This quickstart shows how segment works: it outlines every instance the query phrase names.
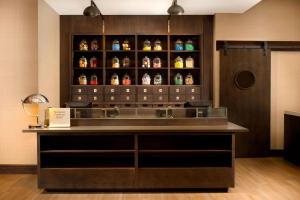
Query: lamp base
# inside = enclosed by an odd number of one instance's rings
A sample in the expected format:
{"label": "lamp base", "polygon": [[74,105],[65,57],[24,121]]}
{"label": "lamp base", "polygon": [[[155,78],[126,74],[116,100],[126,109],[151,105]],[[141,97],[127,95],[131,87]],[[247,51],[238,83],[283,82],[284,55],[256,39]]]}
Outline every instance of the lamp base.
{"label": "lamp base", "polygon": [[44,126],[40,124],[36,124],[38,125],[29,125],[28,128],[30,129],[43,128],[44,128]]}

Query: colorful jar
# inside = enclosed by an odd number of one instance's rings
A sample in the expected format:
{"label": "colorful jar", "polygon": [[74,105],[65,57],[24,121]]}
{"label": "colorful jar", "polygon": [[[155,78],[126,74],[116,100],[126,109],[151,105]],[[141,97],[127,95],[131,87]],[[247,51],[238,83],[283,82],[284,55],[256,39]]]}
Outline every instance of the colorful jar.
{"label": "colorful jar", "polygon": [[128,57],[124,57],[126,58],[123,58],[122,63],[122,67],[126,68],[130,67],[130,59]]}
{"label": "colorful jar", "polygon": [[194,68],[194,60],[190,55],[187,59],[186,57],[185,63],[185,67],[188,68]]}
{"label": "colorful jar", "polygon": [[79,67],[82,68],[87,68],[87,63],[88,65],[87,60],[83,55],[79,60]]}
{"label": "colorful jar", "polygon": [[184,65],[183,61],[183,57],[182,59],[179,55],[175,60],[174,64],[174,68],[178,69],[182,69]]}
{"label": "colorful jar", "polygon": [[87,85],[87,79],[86,75],[82,74],[83,75],[80,75],[78,79],[79,83],[79,85]]}
{"label": "colorful jar", "polygon": [[131,85],[131,79],[129,75],[127,74],[125,74],[122,78],[122,85]]}
{"label": "colorful jar", "polygon": [[114,40],[112,44],[112,50],[117,51],[121,50],[120,49],[120,44],[118,40]]}
{"label": "colorful jar", "polygon": [[185,85],[193,85],[194,83],[193,76],[189,73],[185,78]]}
{"label": "colorful jar", "polygon": [[119,59],[115,56],[114,58],[113,56],[112,63],[112,68],[120,68],[120,63]]}
{"label": "colorful jar", "polygon": [[157,57],[153,59],[153,68],[161,68],[161,59],[158,57]]}
{"label": "colorful jar", "polygon": [[154,51],[161,51],[162,49],[161,41],[160,40],[156,40],[154,43]]}
{"label": "colorful jar", "polygon": [[119,85],[119,78],[117,74],[115,73],[114,73],[111,78],[111,85]]}
{"label": "colorful jar", "polygon": [[122,48],[124,51],[128,51],[131,50],[129,41],[127,40],[125,40],[122,44]]}
{"label": "colorful jar", "polygon": [[151,42],[149,40],[145,40],[143,44],[143,50],[146,51],[151,51]]}
{"label": "colorful jar", "polygon": [[98,85],[98,82],[97,77],[94,73],[91,77],[90,81],[90,85]]}
{"label": "colorful jar", "polygon": [[182,41],[178,39],[175,43],[175,50],[180,51],[184,50],[183,49],[183,42]]}
{"label": "colorful jar", "polygon": [[150,68],[151,67],[151,63],[150,58],[149,58],[146,56],[145,56],[142,61],[142,68]]}
{"label": "colorful jar", "polygon": [[97,58],[96,57],[92,57],[90,60],[90,67],[92,68],[96,68],[97,66]]}
{"label": "colorful jar", "polygon": [[154,78],[154,85],[162,85],[162,77],[159,73],[155,75]]}
{"label": "colorful jar", "polygon": [[185,43],[185,50],[192,51],[194,50],[194,46],[193,41],[189,39],[189,41],[188,39]]}
{"label": "colorful jar", "polygon": [[183,78],[181,74],[179,73],[177,73],[174,77],[174,81],[175,85],[183,85]]}
{"label": "colorful jar", "polygon": [[88,51],[88,44],[86,40],[82,40],[79,44],[79,50],[84,51]]}
{"label": "colorful jar", "polygon": [[91,42],[91,50],[94,50],[95,51],[99,49],[98,41],[95,39]]}
{"label": "colorful jar", "polygon": [[151,83],[151,79],[150,75],[149,75],[146,73],[145,73],[142,78],[142,85],[150,85]]}

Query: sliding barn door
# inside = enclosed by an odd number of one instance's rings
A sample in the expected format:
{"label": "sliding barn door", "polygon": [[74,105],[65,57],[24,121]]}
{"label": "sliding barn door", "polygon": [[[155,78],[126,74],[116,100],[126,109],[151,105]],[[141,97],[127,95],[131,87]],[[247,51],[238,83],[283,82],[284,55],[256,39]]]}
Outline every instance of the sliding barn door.
{"label": "sliding barn door", "polygon": [[240,125],[246,127],[250,130],[248,133],[238,134],[236,137],[236,155],[239,157],[246,157],[267,156],[270,149],[270,75],[270,51],[261,49],[229,49],[225,50],[220,50],[220,105],[228,108],[228,116],[230,121]]}

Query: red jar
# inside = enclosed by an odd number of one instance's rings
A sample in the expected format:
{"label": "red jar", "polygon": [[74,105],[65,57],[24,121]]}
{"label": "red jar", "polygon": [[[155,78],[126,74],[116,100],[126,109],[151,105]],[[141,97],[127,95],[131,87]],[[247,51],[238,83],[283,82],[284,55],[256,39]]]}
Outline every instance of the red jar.
{"label": "red jar", "polygon": [[90,85],[98,85],[97,77],[94,73],[91,77],[90,81]]}

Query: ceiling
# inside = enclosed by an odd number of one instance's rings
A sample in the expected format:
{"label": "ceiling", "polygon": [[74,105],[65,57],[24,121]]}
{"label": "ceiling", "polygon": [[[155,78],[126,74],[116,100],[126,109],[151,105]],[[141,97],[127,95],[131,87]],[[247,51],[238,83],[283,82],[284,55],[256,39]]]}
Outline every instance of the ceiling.
{"label": "ceiling", "polygon": [[[97,5],[101,11],[103,15],[166,15],[168,7],[170,6],[173,0],[93,0]],[[208,15],[218,13],[242,13],[246,11],[261,1],[262,0],[178,0],[178,4],[182,6],[185,10],[185,15]],[[90,4],[90,0],[45,0],[59,15],[82,15],[84,8]]]}

